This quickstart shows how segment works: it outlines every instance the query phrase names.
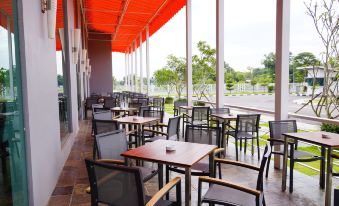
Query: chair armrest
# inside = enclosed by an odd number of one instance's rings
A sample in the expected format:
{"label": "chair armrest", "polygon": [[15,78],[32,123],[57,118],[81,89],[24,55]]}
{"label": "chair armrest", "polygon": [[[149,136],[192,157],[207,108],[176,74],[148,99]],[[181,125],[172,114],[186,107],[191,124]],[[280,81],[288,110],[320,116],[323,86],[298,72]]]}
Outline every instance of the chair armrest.
{"label": "chair armrest", "polygon": [[183,113],[183,118],[188,117],[186,118],[191,118],[191,116],[185,113]]}
{"label": "chair armrest", "polygon": [[163,123],[159,123],[155,126],[165,127],[169,126]]}
{"label": "chair armrest", "polygon": [[137,130],[131,130],[127,132],[126,131],[126,136],[137,132]]}
{"label": "chair armrest", "polygon": [[225,151],[225,149],[223,148],[218,148],[213,151],[214,155],[216,155],[220,153]]}
{"label": "chair armrest", "polygon": [[113,116],[112,119],[117,119],[123,117],[123,115],[115,115],[117,116]]}
{"label": "chair armrest", "polygon": [[154,133],[161,134],[165,136],[167,136],[167,134],[163,132],[155,130],[149,129],[148,130],[147,128],[142,131],[146,131]]}
{"label": "chair armrest", "polygon": [[242,167],[258,171],[261,169],[259,167],[255,166],[245,163],[239,161],[229,160],[218,158],[217,159],[216,157],[215,162],[218,162],[224,164],[229,164]]}
{"label": "chair armrest", "polygon": [[163,197],[175,186],[181,183],[181,179],[180,177],[176,177],[169,182],[156,193],[150,200],[146,205],[147,206],[153,206]]}
{"label": "chair armrest", "polygon": [[332,154],[332,156],[331,154],[332,158],[339,159],[339,154]]}
{"label": "chair armrest", "polygon": [[125,165],[125,161],[124,160],[120,160],[108,159],[100,159],[95,161],[97,161],[97,162],[110,164],[114,164]]}
{"label": "chair armrest", "polygon": [[225,180],[218,179],[205,176],[200,176],[199,179],[200,182],[205,182],[219,185],[228,187],[242,191],[256,196],[259,197],[261,194],[262,193],[258,190],[247,187],[242,185],[236,184],[233,183]]}

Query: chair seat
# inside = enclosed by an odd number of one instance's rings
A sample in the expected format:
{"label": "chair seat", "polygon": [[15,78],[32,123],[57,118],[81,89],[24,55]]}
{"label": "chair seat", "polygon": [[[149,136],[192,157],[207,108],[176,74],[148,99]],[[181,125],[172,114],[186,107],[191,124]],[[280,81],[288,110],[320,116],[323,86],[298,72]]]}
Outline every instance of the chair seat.
{"label": "chair seat", "polygon": [[252,206],[256,204],[256,200],[254,195],[249,194],[235,189],[223,186],[212,184],[209,188],[202,200],[203,202],[205,201],[207,202],[211,201],[221,203],[223,203],[223,205],[235,206]]}
{"label": "chair seat", "polygon": [[140,169],[143,179],[144,182],[148,181],[150,179],[156,175],[158,171],[154,169],[140,166],[135,166],[135,167]]}
{"label": "chair seat", "polygon": [[[294,159],[306,159],[315,158],[320,157],[316,155],[305,151],[295,150],[294,151]],[[285,151],[281,150],[274,150],[273,152],[283,153]],[[289,158],[291,156],[290,151],[289,149],[288,153],[289,155],[288,154]]]}
{"label": "chair seat", "polygon": [[[192,170],[191,175],[196,176],[200,176],[209,175],[209,164],[204,162],[200,162],[202,161],[195,163],[191,168]],[[169,170],[182,174],[185,174],[185,170],[182,168],[180,168],[171,166],[170,165]]]}
{"label": "chair seat", "polygon": [[[156,206],[168,206],[175,205],[174,203],[168,200],[164,200],[162,199],[158,201],[155,205]],[[147,196],[146,194],[145,199],[145,201],[146,203],[150,201],[152,197],[151,196]]]}
{"label": "chair seat", "polygon": [[[252,139],[257,137],[252,135],[252,134],[245,132],[238,132],[237,134],[237,138],[240,139]],[[235,131],[228,131],[227,134],[231,136],[236,137],[236,135]]]}

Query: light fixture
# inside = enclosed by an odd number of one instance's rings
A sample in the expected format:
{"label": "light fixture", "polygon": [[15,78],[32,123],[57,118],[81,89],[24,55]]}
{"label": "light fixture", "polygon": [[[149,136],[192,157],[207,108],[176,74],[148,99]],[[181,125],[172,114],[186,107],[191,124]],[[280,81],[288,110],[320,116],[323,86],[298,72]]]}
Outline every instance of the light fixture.
{"label": "light fixture", "polygon": [[47,10],[47,20],[48,36],[50,39],[54,39],[55,37],[56,19],[57,4],[57,0],[41,0],[41,7],[42,13],[46,13]]}
{"label": "light fixture", "polygon": [[79,29],[76,29],[72,30],[72,42],[73,46],[72,47],[73,59],[73,63],[76,64],[78,63],[79,50],[80,46],[81,32],[81,30]]}
{"label": "light fixture", "polygon": [[64,36],[64,29],[63,28],[59,28],[59,35],[61,43],[63,56],[64,60],[65,58],[65,52],[64,45],[65,47]]}

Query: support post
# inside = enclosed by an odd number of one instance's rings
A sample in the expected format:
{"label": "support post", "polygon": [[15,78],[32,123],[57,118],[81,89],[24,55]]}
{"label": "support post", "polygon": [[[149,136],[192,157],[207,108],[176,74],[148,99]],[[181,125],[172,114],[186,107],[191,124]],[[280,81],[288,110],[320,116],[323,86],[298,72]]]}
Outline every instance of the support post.
{"label": "support post", "polygon": [[135,75],[134,77],[135,81],[134,79],[135,83],[135,92],[139,91],[138,90],[137,84],[138,85],[137,75],[138,77],[137,72],[138,68],[136,67],[138,66],[137,61],[137,40],[135,40],[134,43],[134,47],[135,63]]}
{"label": "support post", "polygon": [[143,64],[142,57],[143,59],[142,50],[142,31],[140,34],[140,43],[139,47],[140,55],[140,87],[139,92],[142,93],[143,93]]}
{"label": "support post", "polygon": [[147,25],[146,30],[146,67],[147,83],[147,95],[149,95],[150,91],[150,73],[149,68],[150,70],[149,59],[149,28]]}
{"label": "support post", "polygon": [[127,86],[127,72],[128,74],[127,68],[128,70],[127,63],[127,53],[125,53],[125,70],[124,85],[124,90],[126,90]]}
{"label": "support post", "polygon": [[[276,23],[276,54],[275,77],[275,120],[283,120],[288,119],[288,109],[289,85],[289,44],[290,22],[290,0],[277,0]],[[281,169],[283,161],[281,155],[274,155],[274,164],[275,168]]]}
{"label": "support post", "polygon": [[133,67],[133,48],[132,44],[130,49],[131,55],[131,91],[133,91],[134,93],[135,89],[135,83],[134,79],[135,81],[134,76],[135,78]]}
{"label": "support post", "polygon": [[8,41],[9,63],[9,79],[10,87],[9,94],[12,99],[14,99],[14,93],[13,76],[13,57],[12,44],[11,27],[11,20],[9,16],[7,16],[7,29]]}
{"label": "support post", "polygon": [[191,4],[191,0],[187,0],[186,5],[186,90],[187,96],[188,106],[191,106],[192,104],[192,95],[193,91],[192,76],[192,19]]}
{"label": "support post", "polygon": [[218,108],[222,108],[224,103],[225,88],[224,87],[224,0],[216,0],[216,107]]}

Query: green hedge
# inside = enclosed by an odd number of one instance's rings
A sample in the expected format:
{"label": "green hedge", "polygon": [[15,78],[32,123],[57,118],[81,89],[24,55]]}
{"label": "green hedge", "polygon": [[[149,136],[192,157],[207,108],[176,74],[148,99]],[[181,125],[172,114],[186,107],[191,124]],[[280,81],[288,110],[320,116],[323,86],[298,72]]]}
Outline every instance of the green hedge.
{"label": "green hedge", "polygon": [[339,134],[339,125],[336,125],[323,123],[321,126],[321,130],[324,131],[328,132],[335,133]]}
{"label": "green hedge", "polygon": [[194,102],[194,106],[205,106],[205,103],[203,102],[196,101],[198,102]]}
{"label": "green hedge", "polygon": [[174,97],[166,97],[165,99],[165,103],[168,104],[173,104],[174,99],[172,98]]}

